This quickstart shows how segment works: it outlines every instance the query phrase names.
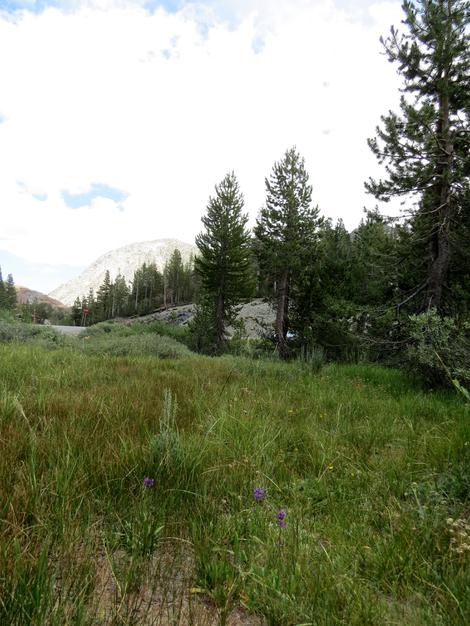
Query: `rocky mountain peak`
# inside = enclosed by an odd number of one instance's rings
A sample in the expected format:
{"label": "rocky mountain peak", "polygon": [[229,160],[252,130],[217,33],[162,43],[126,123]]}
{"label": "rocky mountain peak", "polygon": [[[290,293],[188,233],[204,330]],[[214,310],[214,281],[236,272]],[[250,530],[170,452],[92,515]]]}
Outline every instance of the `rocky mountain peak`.
{"label": "rocky mountain peak", "polygon": [[135,243],[109,251],[96,260],[77,277],[60,286],[49,294],[49,296],[71,307],[77,297],[86,296],[91,288],[95,293],[103,281],[107,270],[109,270],[111,279],[114,280],[119,273],[123,275],[127,281],[131,281],[136,270],[144,263],[155,263],[159,270],[163,270],[165,264],[175,249],[180,251],[184,263],[188,260],[191,254],[195,254],[197,247],[174,239],[161,239]]}

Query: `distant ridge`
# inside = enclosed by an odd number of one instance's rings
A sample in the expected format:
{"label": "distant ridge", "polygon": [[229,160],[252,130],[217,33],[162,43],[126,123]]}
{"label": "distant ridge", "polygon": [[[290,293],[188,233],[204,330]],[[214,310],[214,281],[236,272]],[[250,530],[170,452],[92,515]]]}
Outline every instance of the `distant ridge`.
{"label": "distant ridge", "polygon": [[134,243],[108,252],[97,259],[77,277],[60,286],[51,292],[49,296],[69,306],[73,305],[76,298],[86,296],[91,288],[95,293],[103,281],[108,269],[112,280],[120,273],[129,281],[133,278],[134,272],[144,263],[155,263],[161,272],[165,264],[175,248],[180,251],[184,263],[197,250],[196,246],[173,239],[160,239],[156,240]]}
{"label": "distant ridge", "polygon": [[56,308],[65,308],[65,306],[62,302],[47,295],[41,292],[34,290],[28,288],[23,286],[16,286],[17,302],[20,304],[48,304]]}

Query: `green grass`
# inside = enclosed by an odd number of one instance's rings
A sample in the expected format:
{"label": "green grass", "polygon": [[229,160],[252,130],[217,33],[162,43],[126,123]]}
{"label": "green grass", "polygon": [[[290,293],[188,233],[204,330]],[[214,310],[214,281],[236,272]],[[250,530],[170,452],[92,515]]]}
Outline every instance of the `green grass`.
{"label": "green grass", "polygon": [[[84,624],[146,624],[393,625],[464,625],[470,621],[470,552],[461,546],[469,542],[461,534],[453,544],[449,518],[468,520],[470,508],[470,412],[452,393],[420,391],[401,372],[374,366],[328,366],[315,374],[301,363],[288,364],[231,357],[212,359],[178,351],[178,359],[147,356],[116,356],[97,349],[73,349],[91,339],[53,349],[16,343],[0,346],[0,506],[0,624]],[[256,505],[251,494],[256,486],[266,488],[266,500]],[[286,529],[276,526],[278,510],[286,510]],[[144,476],[155,479],[154,487],[144,488]]]}
{"label": "green grass", "polygon": [[189,331],[188,326],[178,325],[167,322],[155,320],[150,322],[133,321],[127,324],[120,322],[109,321],[99,323],[85,329],[82,334],[92,337],[106,336],[125,337],[139,335],[146,335],[151,333],[170,338],[186,345],[189,340]]}
{"label": "green grass", "polygon": [[147,334],[125,336],[107,335],[99,335],[85,336],[79,340],[78,344],[81,350],[88,354],[107,354],[115,356],[153,356],[163,358],[178,358],[182,356],[190,356],[190,351],[186,346],[171,338],[166,336],[161,336],[154,333],[145,333]]}
{"label": "green grass", "polygon": [[21,323],[11,319],[10,320],[0,319],[0,342],[5,343],[27,343],[49,347],[57,347],[66,345],[66,339],[62,334],[58,333],[53,329],[47,326]]}

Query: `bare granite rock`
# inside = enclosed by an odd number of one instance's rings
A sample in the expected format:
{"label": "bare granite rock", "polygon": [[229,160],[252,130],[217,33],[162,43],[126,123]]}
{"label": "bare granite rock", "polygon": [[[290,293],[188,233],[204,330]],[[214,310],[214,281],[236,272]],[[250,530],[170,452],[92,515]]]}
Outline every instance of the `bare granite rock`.
{"label": "bare granite rock", "polygon": [[[261,299],[255,299],[247,303],[243,304],[238,312],[237,319],[243,321],[244,327],[246,334],[249,338],[258,338],[271,330],[275,319],[275,314],[271,305],[267,302]],[[194,317],[195,307],[194,303],[175,307],[170,307],[136,319],[140,321],[147,322],[158,320],[181,325],[187,324]],[[227,332],[231,336],[235,332],[235,328],[229,327]]]}

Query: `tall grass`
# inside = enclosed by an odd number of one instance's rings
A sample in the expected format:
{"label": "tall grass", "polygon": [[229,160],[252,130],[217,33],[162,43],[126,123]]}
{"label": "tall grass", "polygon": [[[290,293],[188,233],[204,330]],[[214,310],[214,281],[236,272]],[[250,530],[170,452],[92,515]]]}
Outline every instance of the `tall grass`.
{"label": "tall grass", "polygon": [[[448,519],[468,521],[470,498],[470,417],[468,408],[448,392],[430,393],[416,388],[400,372],[372,366],[326,366],[315,374],[302,363],[287,364],[231,357],[212,359],[188,354],[163,360],[147,356],[116,356],[67,348],[50,349],[14,343],[0,346],[0,506],[0,624],[252,624],[288,625],[301,624],[410,624],[467,624],[470,613],[470,551],[457,551]],[[259,503],[252,496],[257,486],[266,492]],[[280,510],[285,511],[285,529],[278,524]]]}

